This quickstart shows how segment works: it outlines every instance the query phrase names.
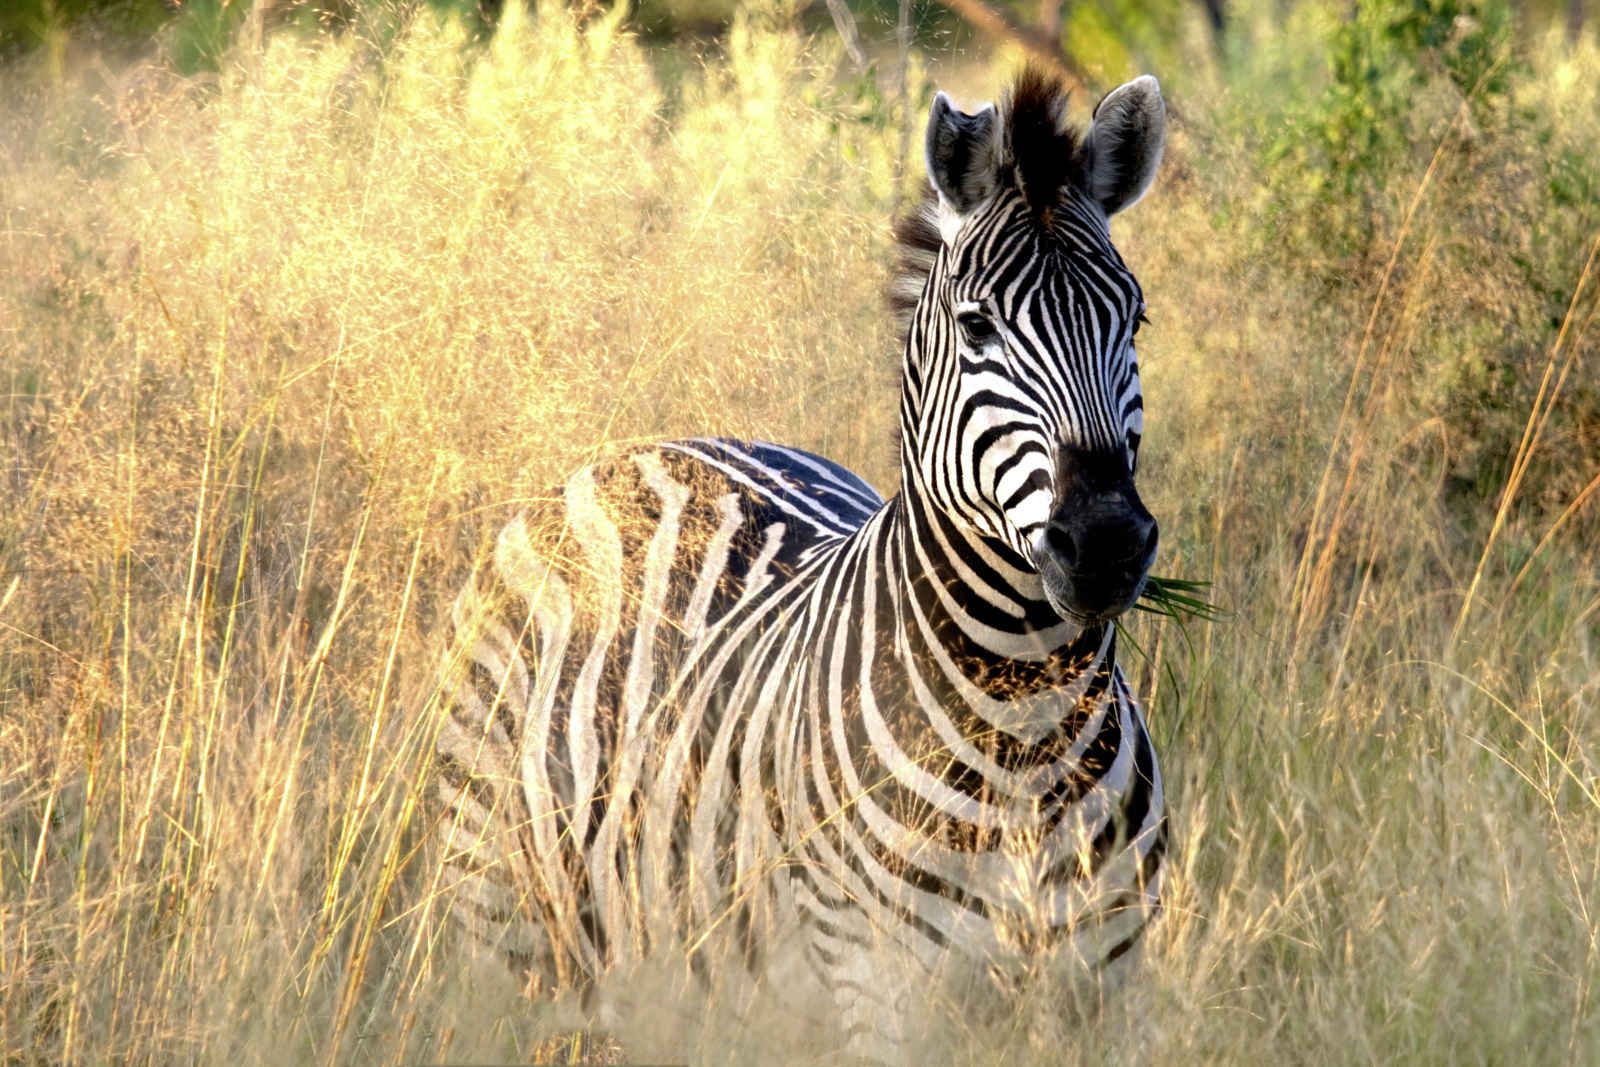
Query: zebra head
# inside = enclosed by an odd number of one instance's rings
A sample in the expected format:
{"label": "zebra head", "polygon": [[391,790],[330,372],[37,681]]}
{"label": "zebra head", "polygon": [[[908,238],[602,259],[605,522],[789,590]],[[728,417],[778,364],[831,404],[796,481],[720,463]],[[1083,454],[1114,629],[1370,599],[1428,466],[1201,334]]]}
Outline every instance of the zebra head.
{"label": "zebra head", "polygon": [[1165,110],[1158,83],[1147,75],[1119,87],[1102,100],[1081,136],[1065,125],[1066,92],[1049,77],[1029,70],[1000,103],[965,115],[941,92],[933,102],[925,146],[933,193],[919,217],[901,225],[902,245],[927,260],[908,328],[903,423],[909,471],[940,511],[971,530],[1006,543],[1038,572],[1046,600],[1066,620],[1087,624],[1109,620],[1129,608],[1142,590],[1157,544],[1157,525],[1134,489],[1134,470],[1143,419],[1134,337],[1145,314],[1140,287],[1110,241],[1109,217],[1140,199],[1154,178],[1165,140]]}

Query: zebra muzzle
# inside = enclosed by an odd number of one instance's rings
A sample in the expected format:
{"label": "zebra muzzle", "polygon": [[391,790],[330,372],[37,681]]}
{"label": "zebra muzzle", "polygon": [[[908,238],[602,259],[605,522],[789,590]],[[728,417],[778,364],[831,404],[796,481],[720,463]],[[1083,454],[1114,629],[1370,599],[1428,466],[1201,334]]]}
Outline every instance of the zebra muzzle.
{"label": "zebra muzzle", "polygon": [[1036,562],[1047,597],[1060,614],[1088,623],[1108,621],[1128,610],[1141,594],[1158,545],[1158,524],[1141,501],[1126,469],[1109,477],[1079,477],[1071,480],[1036,547]]}

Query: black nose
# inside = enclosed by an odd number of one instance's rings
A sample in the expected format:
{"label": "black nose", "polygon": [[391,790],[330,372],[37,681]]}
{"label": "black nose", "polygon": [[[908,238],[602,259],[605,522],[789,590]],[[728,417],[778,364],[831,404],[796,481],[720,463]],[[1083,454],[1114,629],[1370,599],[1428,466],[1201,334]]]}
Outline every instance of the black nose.
{"label": "black nose", "polygon": [[1157,523],[1134,494],[1130,499],[1108,499],[1069,511],[1059,512],[1047,526],[1046,539],[1057,560],[1066,571],[1087,575],[1136,565],[1141,572],[1155,551],[1158,535]]}
{"label": "black nose", "polygon": [[1058,484],[1058,505],[1045,531],[1037,564],[1049,595],[1056,605],[1083,619],[1097,621],[1115,617],[1132,606],[1142,589],[1158,543],[1158,525],[1138,496],[1123,456],[1070,453],[1063,461]]}

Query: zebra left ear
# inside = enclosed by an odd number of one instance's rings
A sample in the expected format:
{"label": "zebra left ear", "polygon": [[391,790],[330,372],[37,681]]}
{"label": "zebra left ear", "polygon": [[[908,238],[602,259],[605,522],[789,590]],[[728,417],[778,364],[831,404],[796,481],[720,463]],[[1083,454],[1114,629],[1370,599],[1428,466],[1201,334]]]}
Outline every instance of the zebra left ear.
{"label": "zebra left ear", "polygon": [[1085,138],[1083,178],[1086,191],[1110,216],[1132,205],[1144,195],[1152,183],[1164,150],[1166,113],[1158,82],[1153,76],[1144,75],[1109,92],[1097,106]]}

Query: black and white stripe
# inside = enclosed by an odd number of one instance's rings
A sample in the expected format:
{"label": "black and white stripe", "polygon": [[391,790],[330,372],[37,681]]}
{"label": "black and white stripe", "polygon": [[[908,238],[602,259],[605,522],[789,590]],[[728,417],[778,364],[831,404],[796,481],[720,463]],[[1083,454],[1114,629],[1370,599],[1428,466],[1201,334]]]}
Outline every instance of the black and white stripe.
{"label": "black and white stripe", "polygon": [[900,232],[918,289],[907,316],[902,405],[902,489],[887,502],[848,470],[796,448],[726,440],[685,440],[633,451],[573,476],[558,501],[513,520],[454,607],[459,684],[439,737],[441,832],[456,911],[542,984],[579,985],[662,944],[688,945],[697,959],[724,941],[754,956],[772,938],[794,932],[835,999],[852,1050],[872,1060],[898,1058],[919,973],[1021,967],[1046,950],[1070,952],[1094,969],[1127,953],[1157,908],[1166,835],[1162,786],[1147,728],[1115,660],[1114,619],[1144,579],[1133,550],[1109,549],[1127,573],[1108,610],[1086,608],[1094,578],[1078,551],[1102,553],[1111,528],[1067,529],[1079,482],[1127,498],[1143,414],[1132,337],[1144,309],[1140,290],[1109,241],[1108,213],[1136,198],[1155,167],[1118,138],[1159,136],[1159,95],[1145,78],[1107,97],[1082,141],[1063,130],[1061,91],[1026,74],[1003,109],[963,116],[940,97],[930,124],[930,172],[937,193]]}

